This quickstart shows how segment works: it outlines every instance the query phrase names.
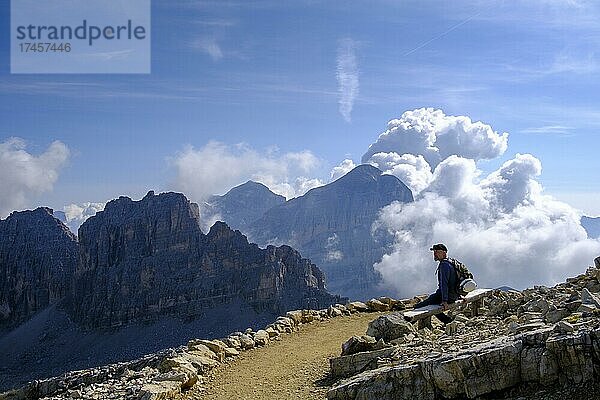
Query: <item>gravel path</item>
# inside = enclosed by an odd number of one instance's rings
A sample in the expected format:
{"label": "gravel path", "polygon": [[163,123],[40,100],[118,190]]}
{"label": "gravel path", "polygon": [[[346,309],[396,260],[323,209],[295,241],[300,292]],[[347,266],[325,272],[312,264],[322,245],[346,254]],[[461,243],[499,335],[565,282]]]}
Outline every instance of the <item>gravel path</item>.
{"label": "gravel path", "polygon": [[360,313],[349,316],[335,318],[325,321],[301,325],[299,331],[282,336],[282,340],[273,342],[268,346],[244,352],[237,359],[214,370],[202,385],[198,385],[179,399],[185,400],[198,399],[259,399],[324,399],[331,383],[328,379],[329,358],[340,355],[342,345],[351,335],[364,335],[369,322],[383,313]]}

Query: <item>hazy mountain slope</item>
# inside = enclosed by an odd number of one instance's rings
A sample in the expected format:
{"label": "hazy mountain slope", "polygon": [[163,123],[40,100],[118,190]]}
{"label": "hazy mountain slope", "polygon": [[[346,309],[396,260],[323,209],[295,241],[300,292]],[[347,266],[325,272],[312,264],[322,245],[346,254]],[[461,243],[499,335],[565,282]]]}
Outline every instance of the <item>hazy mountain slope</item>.
{"label": "hazy mountain slope", "polygon": [[299,250],[304,256],[309,258],[326,273],[328,288],[331,292],[358,299],[369,297],[382,293],[376,288],[380,278],[373,268],[373,264],[381,259],[390,239],[383,236],[376,238],[371,234],[371,228],[381,208],[394,201],[409,202],[413,201],[412,192],[397,177],[382,174],[380,170],[370,165],[361,165],[332,183],[311,190],[304,195],[290,200],[283,204],[270,209],[260,218],[251,224],[248,231],[250,239],[260,244],[274,243],[278,244],[285,243]]}
{"label": "hazy mountain slope", "polygon": [[225,194],[221,196],[215,195],[208,199],[202,206],[201,214],[203,220],[219,220],[225,222],[234,229],[238,229],[244,233],[249,225],[254,221],[259,218],[269,209],[275,206],[285,203],[285,197],[272,192],[264,185],[257,182],[249,181],[241,185],[234,187]]}

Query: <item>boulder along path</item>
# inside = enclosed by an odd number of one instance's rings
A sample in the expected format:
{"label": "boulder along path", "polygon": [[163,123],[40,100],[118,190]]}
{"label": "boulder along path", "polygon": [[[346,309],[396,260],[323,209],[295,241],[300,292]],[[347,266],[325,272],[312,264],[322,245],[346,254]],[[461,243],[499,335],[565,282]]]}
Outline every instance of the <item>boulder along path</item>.
{"label": "boulder along path", "polygon": [[246,351],[236,358],[214,369],[202,384],[197,385],[189,391],[180,395],[177,400],[215,399],[253,399],[257,400],[288,399],[324,399],[332,383],[329,379],[329,358],[339,356],[341,352],[341,345],[353,335],[364,335],[370,322],[384,313],[378,312],[371,313],[359,313],[301,325],[297,331],[281,336],[281,340],[273,341],[269,345]]}

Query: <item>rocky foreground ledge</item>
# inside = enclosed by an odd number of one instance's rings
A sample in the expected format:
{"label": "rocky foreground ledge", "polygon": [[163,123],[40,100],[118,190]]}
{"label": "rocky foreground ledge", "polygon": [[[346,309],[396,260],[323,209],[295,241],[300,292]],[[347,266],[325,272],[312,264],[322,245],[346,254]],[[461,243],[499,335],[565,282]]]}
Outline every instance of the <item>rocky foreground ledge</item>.
{"label": "rocky foreground ledge", "polygon": [[[401,312],[383,316],[370,323],[365,336],[352,338],[344,344],[342,356],[331,360],[331,375],[342,379],[327,393],[328,400],[362,399],[412,399],[505,398],[511,389],[527,386],[531,395],[550,387],[558,391],[572,387],[597,383],[600,376],[600,299],[597,294],[600,290],[600,269],[590,267],[585,274],[568,280],[552,288],[536,287],[524,291],[494,292],[479,316],[469,315],[467,310],[455,314],[455,320],[444,327],[440,323],[431,330],[427,328],[419,330],[402,318]],[[581,398],[596,398],[592,392]]]}
{"label": "rocky foreground ledge", "polygon": [[[550,387],[558,389],[597,383],[600,373],[600,268],[589,268],[586,273],[551,288],[539,286],[521,292],[496,290],[486,301],[485,307],[479,309],[480,315],[470,315],[468,310],[456,310],[454,322],[444,326],[434,321],[433,329],[419,329],[402,318],[402,311],[419,299],[399,300],[383,297],[365,303],[353,302],[320,310],[292,310],[263,329],[256,331],[235,332],[218,340],[195,339],[180,347],[165,350],[133,361],[68,373],[59,377],[35,381],[23,387],[0,395],[0,400],[33,399],[121,399],[152,400],[178,398],[190,389],[202,384],[213,368],[234,358],[242,352],[282,340],[305,324],[360,312],[393,311],[372,321],[366,330],[368,335],[352,338],[342,345],[342,356],[331,359],[330,382],[335,382],[327,394],[328,399],[417,399],[508,398],[506,392],[527,384],[532,394]],[[544,398],[526,396],[522,399]]]}

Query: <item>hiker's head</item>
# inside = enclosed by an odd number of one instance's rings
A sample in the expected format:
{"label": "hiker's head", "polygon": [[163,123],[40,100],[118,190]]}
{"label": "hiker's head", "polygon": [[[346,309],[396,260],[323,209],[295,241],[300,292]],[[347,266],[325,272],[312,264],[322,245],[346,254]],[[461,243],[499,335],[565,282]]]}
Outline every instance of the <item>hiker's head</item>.
{"label": "hiker's head", "polygon": [[447,258],[447,247],[443,244],[439,243],[434,245],[429,250],[433,251],[434,259],[435,261],[439,261],[444,259]]}

